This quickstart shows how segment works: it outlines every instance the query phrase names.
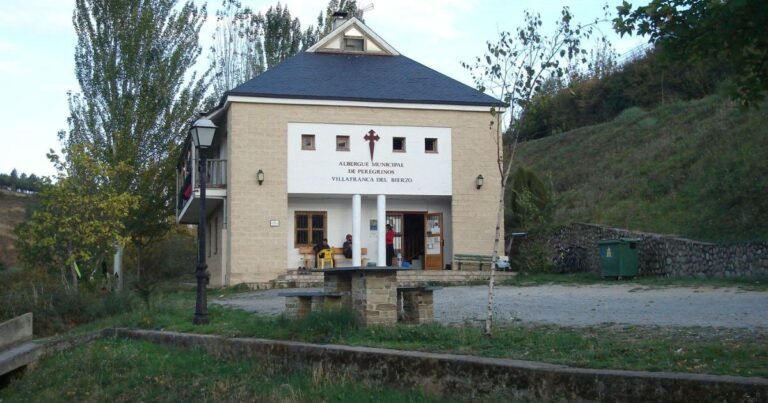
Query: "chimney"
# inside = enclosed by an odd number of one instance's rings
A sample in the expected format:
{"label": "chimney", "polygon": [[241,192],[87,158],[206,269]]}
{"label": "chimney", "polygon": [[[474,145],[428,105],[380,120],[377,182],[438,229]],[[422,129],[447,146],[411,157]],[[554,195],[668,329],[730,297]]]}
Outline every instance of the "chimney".
{"label": "chimney", "polygon": [[339,26],[345,23],[349,18],[349,13],[344,11],[337,11],[333,13],[332,29],[334,29],[334,30]]}

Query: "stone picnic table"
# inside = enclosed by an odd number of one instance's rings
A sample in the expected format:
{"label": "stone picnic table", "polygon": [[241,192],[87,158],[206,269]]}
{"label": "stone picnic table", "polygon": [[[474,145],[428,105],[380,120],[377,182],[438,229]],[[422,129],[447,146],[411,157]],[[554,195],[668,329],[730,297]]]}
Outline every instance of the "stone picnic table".
{"label": "stone picnic table", "polygon": [[322,291],[289,292],[279,294],[286,297],[286,316],[293,318],[301,318],[313,311],[344,308],[354,310],[364,325],[390,325],[401,321],[407,323],[427,323],[433,320],[433,287],[398,287],[397,272],[411,269],[406,268],[377,266],[379,267],[344,267],[312,271],[324,273],[324,285]]}

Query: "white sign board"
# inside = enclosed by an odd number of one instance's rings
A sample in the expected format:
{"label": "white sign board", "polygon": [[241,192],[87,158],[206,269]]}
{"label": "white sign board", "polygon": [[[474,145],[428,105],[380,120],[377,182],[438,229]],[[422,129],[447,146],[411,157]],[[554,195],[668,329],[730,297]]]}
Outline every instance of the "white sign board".
{"label": "white sign board", "polygon": [[396,195],[452,195],[451,128],[391,126],[288,123],[288,192],[306,194],[373,194]]}

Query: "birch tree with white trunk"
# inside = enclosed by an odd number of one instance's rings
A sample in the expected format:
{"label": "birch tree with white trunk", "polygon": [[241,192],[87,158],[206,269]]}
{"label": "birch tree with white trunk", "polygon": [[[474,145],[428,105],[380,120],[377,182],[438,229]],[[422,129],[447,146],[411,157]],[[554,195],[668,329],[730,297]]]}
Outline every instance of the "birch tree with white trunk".
{"label": "birch tree with white trunk", "polygon": [[[496,233],[491,253],[494,267],[499,257],[499,248],[503,245],[501,237],[505,205],[505,194],[519,139],[519,119],[523,116],[533,97],[547,79],[554,78],[566,80],[574,67],[587,62],[587,51],[581,43],[589,38],[599,21],[587,25],[573,24],[573,14],[565,6],[551,36],[542,33],[544,23],[539,14],[526,11],[524,15],[524,25],[513,32],[501,32],[496,42],[486,42],[487,48],[484,55],[476,57],[472,63],[462,63],[463,67],[469,70],[478,89],[496,97],[509,106],[505,109],[492,108],[489,126],[490,136],[497,146],[497,165],[502,178],[498,203]],[[485,324],[485,335],[492,336],[495,275],[495,270],[491,270],[488,288],[487,313]],[[497,134],[500,128],[502,134],[501,139]]]}

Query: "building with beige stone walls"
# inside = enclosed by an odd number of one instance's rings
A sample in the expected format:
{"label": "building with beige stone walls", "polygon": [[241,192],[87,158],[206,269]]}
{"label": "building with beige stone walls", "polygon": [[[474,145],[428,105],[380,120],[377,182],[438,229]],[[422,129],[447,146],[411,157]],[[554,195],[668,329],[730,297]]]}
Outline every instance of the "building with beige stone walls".
{"label": "building with beige stone walls", "polygon": [[[212,285],[265,284],[290,270],[315,265],[310,248],[325,237],[331,247],[341,247],[347,234],[353,235],[353,257],[335,256],[336,266],[386,265],[384,222],[394,226],[396,256],[390,265],[407,265],[415,269],[440,270],[450,268],[455,253],[489,254],[494,240],[500,187],[498,122],[491,126],[491,108],[504,108],[499,101],[399,54],[396,50],[356,18],[342,21],[333,31],[314,46],[224,94],[220,105],[205,115],[217,125],[216,137],[207,164],[207,259]],[[198,175],[196,149],[188,146],[179,161],[179,198],[177,217],[180,223],[196,224],[199,211]]]}

